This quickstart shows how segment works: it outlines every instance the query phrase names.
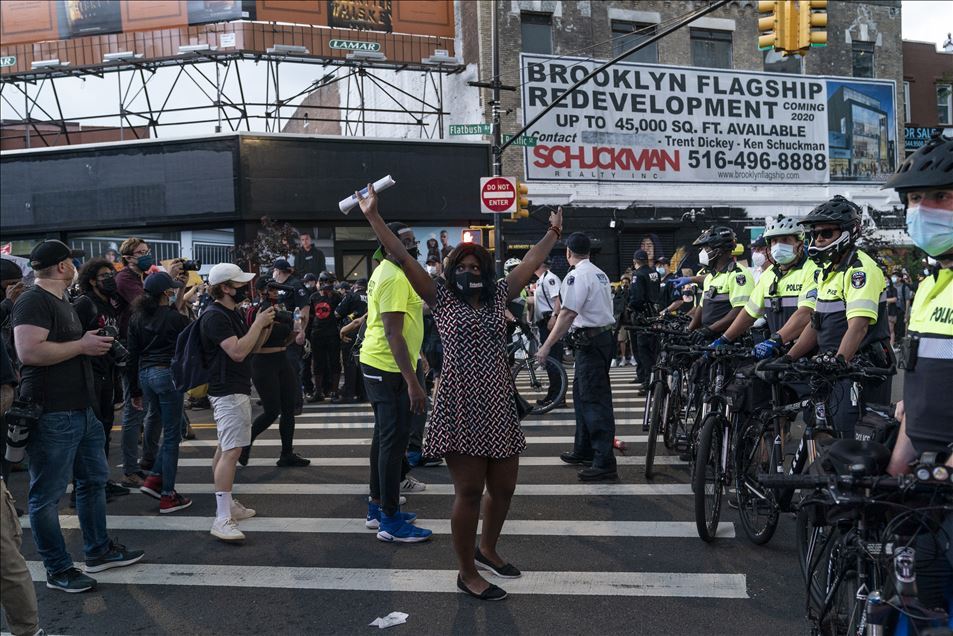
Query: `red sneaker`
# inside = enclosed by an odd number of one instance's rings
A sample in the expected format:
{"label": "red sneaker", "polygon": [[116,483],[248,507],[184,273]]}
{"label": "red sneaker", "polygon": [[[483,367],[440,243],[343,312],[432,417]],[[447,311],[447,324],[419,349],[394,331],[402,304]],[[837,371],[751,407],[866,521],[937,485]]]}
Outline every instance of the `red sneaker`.
{"label": "red sneaker", "polygon": [[151,475],[146,477],[140,489],[141,492],[150,496],[156,499],[162,499],[161,493],[162,489],[162,477],[158,475]]}
{"label": "red sneaker", "polygon": [[163,514],[170,513],[187,508],[192,504],[191,500],[182,496],[174,491],[171,495],[163,495],[160,500],[160,508],[159,512]]}

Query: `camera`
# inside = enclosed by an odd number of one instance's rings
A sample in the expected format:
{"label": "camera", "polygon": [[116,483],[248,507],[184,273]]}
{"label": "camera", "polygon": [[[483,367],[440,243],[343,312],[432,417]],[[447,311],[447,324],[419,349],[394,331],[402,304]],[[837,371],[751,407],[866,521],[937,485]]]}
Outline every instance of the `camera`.
{"label": "camera", "polygon": [[28,441],[30,432],[36,425],[42,413],[42,405],[27,401],[16,400],[4,416],[5,424],[8,428],[5,458],[8,462],[18,463],[23,460],[25,453],[25,448]]}
{"label": "camera", "polygon": [[125,366],[129,356],[129,352],[118,339],[119,332],[117,327],[113,325],[106,325],[97,331],[97,335],[101,336],[114,338],[110,349],[107,354],[117,366],[121,367]]}
{"label": "camera", "polygon": [[200,260],[182,260],[182,271],[198,271],[202,268],[202,264]]}
{"label": "camera", "polygon": [[292,294],[296,291],[294,287],[278,283],[272,280],[267,283],[266,288],[270,290],[276,290],[282,294]]}
{"label": "camera", "polygon": [[284,310],[276,310],[274,316],[274,320],[290,326],[294,324],[294,313],[290,311]]}

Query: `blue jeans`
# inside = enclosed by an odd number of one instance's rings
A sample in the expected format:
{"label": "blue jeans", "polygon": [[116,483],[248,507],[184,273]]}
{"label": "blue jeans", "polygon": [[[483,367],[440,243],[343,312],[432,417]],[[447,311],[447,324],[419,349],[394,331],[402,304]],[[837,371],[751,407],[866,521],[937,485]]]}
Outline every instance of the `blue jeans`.
{"label": "blue jeans", "polygon": [[174,490],[183,418],[183,393],[174,389],[170,368],[156,367],[148,367],[140,370],[139,379],[145,401],[157,408],[162,428],[162,443],[156,455],[152,472],[162,477],[162,495],[171,494]]}
{"label": "blue jeans", "polygon": [[37,549],[48,572],[57,573],[73,566],[73,561],[67,550],[58,519],[58,503],[71,479],[75,476],[76,506],[84,541],[84,551],[86,559],[98,558],[108,551],[110,542],[107,536],[105,486],[108,475],[108,466],[104,450],[105,437],[102,425],[91,408],[84,410],[44,413],[29,438],[27,449],[30,457],[29,468],[31,478],[28,505],[32,531]]}
{"label": "blue jeans", "polygon": [[124,403],[122,415],[121,447],[123,463],[123,474],[128,475],[139,472],[139,435],[145,420],[145,428],[143,438],[143,459],[148,460],[155,455],[161,426],[157,409],[151,402],[144,399],[143,410],[133,408],[129,383],[124,373],[122,379]]}

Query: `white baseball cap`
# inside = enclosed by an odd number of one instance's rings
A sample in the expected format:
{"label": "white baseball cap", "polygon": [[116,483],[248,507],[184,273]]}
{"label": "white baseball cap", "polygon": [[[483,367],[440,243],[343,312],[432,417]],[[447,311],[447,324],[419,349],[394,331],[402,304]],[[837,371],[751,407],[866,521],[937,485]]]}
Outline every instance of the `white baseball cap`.
{"label": "white baseball cap", "polygon": [[256,274],[243,272],[240,267],[232,263],[219,263],[211,268],[208,277],[208,284],[215,285],[227,282],[247,283],[253,279]]}

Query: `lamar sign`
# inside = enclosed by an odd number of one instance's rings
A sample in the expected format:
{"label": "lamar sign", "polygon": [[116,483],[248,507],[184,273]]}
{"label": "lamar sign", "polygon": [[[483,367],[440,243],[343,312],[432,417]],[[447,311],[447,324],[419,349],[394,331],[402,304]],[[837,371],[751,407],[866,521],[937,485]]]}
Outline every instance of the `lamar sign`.
{"label": "lamar sign", "polygon": [[336,50],[359,51],[364,51],[377,52],[381,50],[381,45],[377,42],[371,42],[347,40],[333,39],[329,43],[329,47]]}

